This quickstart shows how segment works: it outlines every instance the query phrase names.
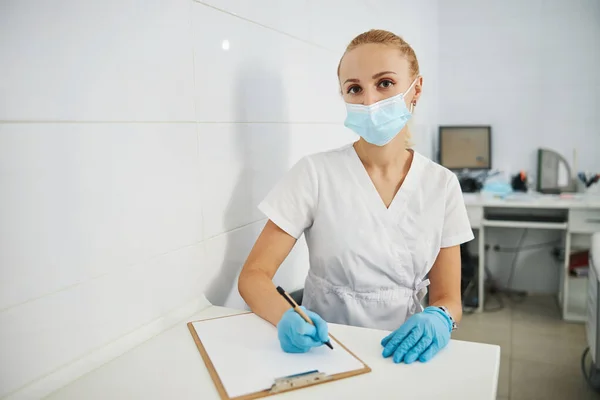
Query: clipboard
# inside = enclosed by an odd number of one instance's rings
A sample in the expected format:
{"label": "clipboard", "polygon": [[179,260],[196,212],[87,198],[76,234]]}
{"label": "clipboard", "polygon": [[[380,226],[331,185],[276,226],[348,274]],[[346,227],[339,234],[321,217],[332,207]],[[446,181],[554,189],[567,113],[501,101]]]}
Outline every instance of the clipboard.
{"label": "clipboard", "polygon": [[[199,351],[218,392],[222,400],[251,400],[351,377],[371,372],[371,368],[367,365],[330,334],[331,342],[334,346],[335,356],[327,346],[312,349],[308,353],[296,354],[284,353],[279,346],[276,328],[253,313],[243,313],[234,315],[189,322],[187,326]],[[231,380],[237,379],[246,380],[253,378],[242,372],[236,361],[251,362],[253,357],[262,359],[262,364],[249,365],[248,373],[258,374],[257,367],[267,369],[255,382],[239,385]],[[293,374],[275,375],[281,371],[295,369],[302,369]],[[279,365],[275,365],[264,362],[265,358],[270,358]],[[324,368],[303,368],[313,363]],[[237,336],[242,343],[234,343],[230,341]],[[338,371],[348,365],[352,365],[349,370]],[[250,387],[260,389],[247,392]],[[231,366],[238,371],[229,370]],[[254,340],[260,342],[255,345]],[[233,348],[229,349],[230,342]]]}

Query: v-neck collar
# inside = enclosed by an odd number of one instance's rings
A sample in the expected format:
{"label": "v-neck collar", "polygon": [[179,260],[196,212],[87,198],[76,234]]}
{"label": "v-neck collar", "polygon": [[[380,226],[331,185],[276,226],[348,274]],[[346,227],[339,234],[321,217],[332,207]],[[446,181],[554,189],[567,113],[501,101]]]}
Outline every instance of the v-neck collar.
{"label": "v-neck collar", "polygon": [[349,147],[351,162],[353,173],[358,181],[361,191],[373,207],[386,213],[393,212],[404,201],[415,188],[418,182],[418,170],[421,164],[421,155],[413,149],[408,150],[413,153],[412,161],[403,182],[393,198],[389,206],[386,206],[376,187],[352,144]]}

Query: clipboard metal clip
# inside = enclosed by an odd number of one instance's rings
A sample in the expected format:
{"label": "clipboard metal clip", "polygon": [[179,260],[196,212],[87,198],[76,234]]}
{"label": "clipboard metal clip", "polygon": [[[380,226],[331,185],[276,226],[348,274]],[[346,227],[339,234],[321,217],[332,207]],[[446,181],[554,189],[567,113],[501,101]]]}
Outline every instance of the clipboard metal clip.
{"label": "clipboard metal clip", "polygon": [[270,391],[272,393],[278,393],[306,386],[308,386],[324,382],[333,378],[325,373],[314,370],[303,373],[279,378],[275,379]]}

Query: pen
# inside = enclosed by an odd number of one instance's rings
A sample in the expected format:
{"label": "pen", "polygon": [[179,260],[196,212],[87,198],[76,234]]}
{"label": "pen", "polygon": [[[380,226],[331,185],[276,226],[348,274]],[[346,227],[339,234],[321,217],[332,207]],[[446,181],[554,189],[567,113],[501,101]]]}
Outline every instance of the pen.
{"label": "pen", "polygon": [[[293,299],[284,289],[279,286],[277,288],[278,293],[281,294],[292,307],[294,310],[296,312],[308,323],[314,326],[314,324],[312,321]],[[333,350],[333,346],[331,344],[329,340],[323,343],[329,347],[329,348]]]}

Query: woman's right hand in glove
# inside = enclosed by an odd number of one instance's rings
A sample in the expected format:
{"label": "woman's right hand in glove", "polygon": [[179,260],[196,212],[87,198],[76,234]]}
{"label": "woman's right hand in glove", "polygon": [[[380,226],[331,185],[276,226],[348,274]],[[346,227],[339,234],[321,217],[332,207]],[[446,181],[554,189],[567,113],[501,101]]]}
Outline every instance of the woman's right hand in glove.
{"label": "woman's right hand in glove", "polygon": [[281,347],[285,352],[292,353],[303,353],[308,352],[311,348],[321,346],[329,340],[327,323],[317,314],[307,310],[303,307],[301,307],[313,322],[314,326],[308,323],[296,312],[291,308],[286,311],[277,325],[279,339]]}

